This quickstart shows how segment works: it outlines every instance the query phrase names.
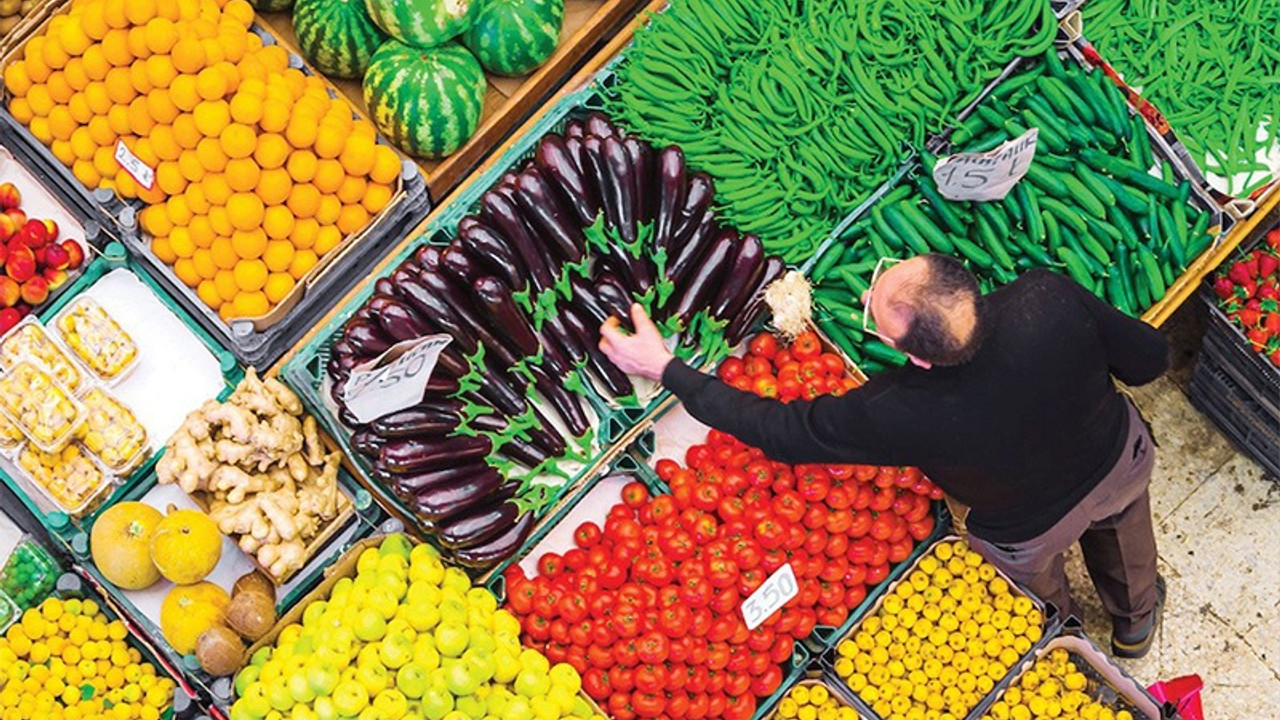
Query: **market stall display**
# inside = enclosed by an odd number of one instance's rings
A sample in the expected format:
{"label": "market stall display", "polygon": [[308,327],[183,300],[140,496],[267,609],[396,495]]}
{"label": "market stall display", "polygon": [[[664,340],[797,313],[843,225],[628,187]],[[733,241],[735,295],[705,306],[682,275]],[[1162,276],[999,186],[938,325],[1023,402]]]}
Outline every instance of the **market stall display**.
{"label": "market stall display", "polygon": [[1280,227],[1266,232],[1263,242],[1232,260],[1228,266],[1213,277],[1213,289],[1218,298],[1218,307],[1234,327],[1243,332],[1250,348],[1276,367],[1280,368],[1280,278]]}
{"label": "market stall display", "polygon": [[60,571],[56,562],[40,544],[30,539],[23,539],[13,548],[0,571],[0,588],[17,606],[21,612],[35,606],[37,600],[46,596],[52,591]]}
{"label": "market stall display", "polygon": [[771,718],[782,720],[860,720],[857,711],[842,700],[838,692],[834,692],[820,679],[801,680],[781,699]]}

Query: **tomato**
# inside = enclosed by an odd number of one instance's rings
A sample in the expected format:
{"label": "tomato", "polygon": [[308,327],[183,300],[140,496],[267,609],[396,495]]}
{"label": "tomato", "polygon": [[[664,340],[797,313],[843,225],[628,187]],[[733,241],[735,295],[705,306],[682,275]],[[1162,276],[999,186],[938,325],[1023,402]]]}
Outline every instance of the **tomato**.
{"label": "tomato", "polygon": [[776,496],[773,501],[772,506],[773,511],[780,519],[789,523],[800,523],[807,509],[806,503],[799,493],[792,491],[787,491]]}
{"label": "tomato", "polygon": [[533,602],[537,594],[536,588],[532,582],[525,580],[515,583],[508,579],[507,584],[508,605],[512,611],[518,615],[526,615],[532,611]]}
{"label": "tomato", "polygon": [[685,461],[686,465],[693,468],[700,467],[706,465],[712,454],[712,449],[706,443],[692,446],[686,450]]}
{"label": "tomato", "polygon": [[806,537],[803,546],[804,549],[811,554],[819,554],[826,548],[828,540],[828,535],[825,530],[818,528],[810,531]]}
{"label": "tomato", "polygon": [[868,508],[873,511],[882,513],[890,509],[896,497],[896,491],[891,488],[876,488],[873,492],[872,498]]}
{"label": "tomato", "polygon": [[751,391],[761,397],[772,398],[778,397],[778,387],[777,380],[771,375],[762,375],[756,377],[751,387]]}
{"label": "tomato", "polygon": [[867,585],[872,586],[876,585],[883,581],[887,576],[890,568],[887,563],[880,564],[868,567],[867,574]]}
{"label": "tomato", "polygon": [[729,383],[733,388],[742,391],[751,391],[752,379],[745,375],[735,378]]}
{"label": "tomato", "polygon": [[849,540],[847,535],[843,534],[832,534],[826,546],[825,553],[832,558],[841,558],[847,551]]}
{"label": "tomato", "polygon": [[547,578],[552,579],[559,575],[564,569],[564,565],[562,557],[556,553],[546,553],[538,560],[538,569],[539,575]]}
{"label": "tomato", "polygon": [[639,659],[644,663],[655,664],[665,662],[669,652],[669,638],[655,631],[650,631],[639,639],[638,650]]}
{"label": "tomato", "polygon": [[637,481],[631,481],[624,486],[621,493],[623,502],[628,508],[637,509],[649,501],[649,495],[648,491],[643,484]]}
{"label": "tomato", "polygon": [[783,400],[793,400],[800,397],[803,392],[803,387],[799,380],[789,377],[779,377],[778,384],[778,397]]}
{"label": "tomato", "polygon": [[[702,690],[698,690],[690,699],[690,704],[686,716],[692,720],[700,720],[708,715],[709,698],[704,694],[702,694]],[[705,688],[705,681],[702,686]]]}
{"label": "tomato", "polygon": [[858,489],[854,496],[851,507],[856,510],[864,509],[869,507],[874,498],[875,492],[872,486],[868,485],[861,485]]}
{"label": "tomato", "polygon": [[665,691],[667,682],[667,676],[666,667],[659,665],[645,664],[636,668],[634,679],[636,690],[645,693],[661,693]]}
{"label": "tomato", "polygon": [[889,563],[898,563],[904,561],[910,556],[915,545],[915,541],[912,537],[908,536],[900,540],[890,544],[888,556]]}
{"label": "tomato", "polygon": [[531,614],[524,617],[522,623],[522,627],[530,639],[537,641],[544,641],[550,638],[550,621],[538,614]]}
{"label": "tomato", "polygon": [[837,607],[831,608],[823,607],[818,610],[816,617],[817,623],[830,627],[839,627],[844,623],[848,616],[848,610],[843,607]]}
{"label": "tomato", "polygon": [[843,360],[837,355],[833,353],[824,352],[819,357],[827,373],[834,377],[842,377],[846,370]]}
{"label": "tomato", "polygon": [[[571,591],[564,594],[556,605],[556,609],[560,617],[570,623],[576,623],[586,618],[589,612],[586,599],[579,592]],[[568,633],[566,628],[566,639]]]}
{"label": "tomato", "polygon": [[736,582],[739,569],[736,562],[729,558],[714,558],[708,562],[708,580],[713,587],[722,589],[728,587]]}
{"label": "tomato", "polygon": [[775,367],[780,368],[787,364],[796,362],[794,357],[791,353],[789,349],[779,349],[772,359]]}
{"label": "tomato", "polygon": [[708,696],[708,702],[707,717],[712,718],[722,718],[727,702],[727,700],[723,694],[717,691],[716,693]]}
{"label": "tomato", "polygon": [[575,543],[582,548],[589,548],[597,544],[600,540],[602,536],[602,532],[600,528],[595,522],[583,522],[575,531],[574,536]]}
{"label": "tomato", "polygon": [[757,356],[747,356],[744,366],[744,372],[747,377],[753,378],[772,374],[773,367],[769,360],[765,358]]}
{"label": "tomato", "polygon": [[829,488],[824,499],[826,504],[830,509],[839,511],[847,509],[855,504],[856,500],[856,494],[852,491],[851,486],[844,484]]}
{"label": "tomato", "polygon": [[853,523],[855,515],[853,511],[846,508],[828,513],[825,518],[824,527],[828,533],[835,534],[844,534],[848,533]]}
{"label": "tomato", "polygon": [[927,516],[923,519],[915,522],[909,522],[907,526],[910,536],[918,542],[922,541],[928,538],[933,531],[935,526],[935,522],[933,516]]}
{"label": "tomato", "polygon": [[875,546],[875,542],[871,537],[863,536],[850,543],[846,556],[851,563],[864,565],[868,563],[872,557]]}
{"label": "tomato", "polygon": [[608,713],[615,720],[633,720],[638,716],[633,708],[630,695],[624,693],[616,693],[610,696],[608,700]]}
{"label": "tomato", "polygon": [[586,551],[580,548],[575,547],[566,551],[563,557],[564,565],[566,569],[566,577],[569,572],[583,570],[589,565],[589,557]]}
{"label": "tomato", "polygon": [[635,637],[639,632],[639,615],[635,610],[628,608],[619,609],[614,615],[613,620],[613,628],[620,637],[625,638]]}
{"label": "tomato", "polygon": [[609,673],[598,667],[593,667],[582,674],[582,687],[590,697],[598,702],[602,701],[612,693],[612,688],[609,677]]}
{"label": "tomato", "polygon": [[776,339],[772,334],[766,332],[762,332],[753,337],[748,344],[748,352],[752,355],[758,356],[764,359],[769,360],[773,359],[778,351],[778,345]]}
{"label": "tomato", "polygon": [[754,714],[757,706],[755,697],[746,692],[750,687],[749,681],[741,692],[736,694],[726,684],[726,701],[724,710],[721,716],[722,720],[750,720]]}
{"label": "tomato", "polygon": [[804,381],[811,382],[823,377],[826,371],[822,361],[816,358],[801,361],[799,372],[800,378]]}
{"label": "tomato", "polygon": [[691,703],[689,696],[682,693],[673,693],[666,699],[665,714],[674,720],[680,720],[688,716]]}
{"label": "tomato", "polygon": [[735,357],[728,357],[722,362],[717,370],[717,375],[722,381],[729,382],[738,377],[744,375],[744,364],[741,358]]}
{"label": "tomato", "polygon": [[604,530],[605,536],[616,543],[620,543],[630,540],[639,540],[642,532],[641,527],[635,520],[628,518],[611,517],[606,522]]}
{"label": "tomato", "polygon": [[698,509],[707,512],[715,510],[719,504],[720,500],[720,493],[719,489],[715,484],[709,483],[704,483],[697,487],[694,492],[693,499],[693,506]]}
{"label": "tomato", "polygon": [[597,579],[601,587],[609,590],[616,589],[622,585],[626,579],[626,569],[619,563],[610,561],[598,572]]}
{"label": "tomato", "polygon": [[815,333],[806,331],[800,334],[795,338],[789,349],[791,354],[797,359],[802,361],[818,357],[822,351],[820,341]]}

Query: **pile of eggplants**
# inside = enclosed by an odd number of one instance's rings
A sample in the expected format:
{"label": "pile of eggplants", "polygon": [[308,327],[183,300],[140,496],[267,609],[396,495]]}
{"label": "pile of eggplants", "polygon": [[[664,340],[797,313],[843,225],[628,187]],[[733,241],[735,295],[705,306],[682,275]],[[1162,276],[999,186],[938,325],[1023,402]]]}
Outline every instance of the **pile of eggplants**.
{"label": "pile of eggplants", "polygon": [[[719,226],[711,206],[715,190],[708,175],[688,170],[679,147],[657,150],[595,113],[568,122],[563,133],[543,136],[532,158],[505,176],[479,199],[478,211],[460,220],[448,246],[424,246],[375,284],[375,294],[351,316],[332,348],[328,368],[342,420],[353,429],[352,446],[372,464],[374,478],[394,491],[462,565],[489,567],[515,553],[532,530],[533,516],[515,502],[521,483],[505,479],[486,459],[504,459],[531,470],[566,454],[567,441],[543,413],[552,413],[576,439],[589,433],[590,421],[581,396],[567,388],[571,375],[582,372],[604,397],[621,398],[635,393],[629,378],[598,349],[598,327],[613,315],[629,327],[629,305],[646,297],[663,327],[688,328],[698,314],[721,321],[730,344],[738,344],[764,313],[763,289],[785,270],[780,258],[766,256],[759,238]],[[394,344],[431,334],[447,334],[453,341],[442,353],[420,403],[362,424],[344,407],[343,388],[353,368],[381,355]],[[534,423],[496,448],[487,434],[503,434],[515,419],[533,417]],[[590,243],[587,236],[601,221],[610,244]],[[668,289],[660,303],[653,288],[661,282]]]}

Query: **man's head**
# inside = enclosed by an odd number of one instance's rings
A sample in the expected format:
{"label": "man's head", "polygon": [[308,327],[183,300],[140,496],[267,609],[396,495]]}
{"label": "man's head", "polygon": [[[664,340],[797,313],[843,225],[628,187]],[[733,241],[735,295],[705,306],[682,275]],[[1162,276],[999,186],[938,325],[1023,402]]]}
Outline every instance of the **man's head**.
{"label": "man's head", "polygon": [[976,278],[960,261],[944,255],[929,254],[916,257],[892,266],[883,272],[864,297],[864,302],[880,336],[897,349],[911,356],[916,364],[925,367],[958,365],[971,359],[980,345],[979,320],[979,304],[980,292]]}

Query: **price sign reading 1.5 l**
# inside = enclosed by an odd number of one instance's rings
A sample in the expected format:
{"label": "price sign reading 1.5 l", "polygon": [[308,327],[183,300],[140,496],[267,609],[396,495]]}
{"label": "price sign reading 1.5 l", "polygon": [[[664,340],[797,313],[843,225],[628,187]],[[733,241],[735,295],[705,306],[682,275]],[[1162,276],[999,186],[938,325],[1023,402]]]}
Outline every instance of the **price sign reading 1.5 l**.
{"label": "price sign reading 1.5 l", "polygon": [[1009,141],[990,151],[983,153],[961,153],[940,159],[934,168],[933,177],[940,193],[946,199],[958,201],[991,201],[1003,199],[1014,186],[1027,172],[1034,157],[1038,135],[1038,128],[1032,128],[1021,136]]}
{"label": "price sign reading 1.5 l", "polygon": [[440,353],[451,341],[451,336],[440,334],[397,343],[377,358],[353,369],[343,389],[343,396],[348,409],[360,422],[369,422],[381,416],[415,405],[421,400]]}
{"label": "price sign reading 1.5 l", "polygon": [[748,630],[753,630],[760,625],[787,602],[798,594],[798,584],[792,567],[787,562],[766,579],[763,584],[744,601],[741,607],[744,620]]}

